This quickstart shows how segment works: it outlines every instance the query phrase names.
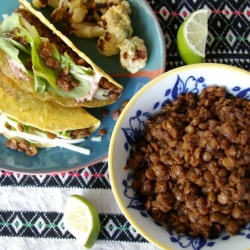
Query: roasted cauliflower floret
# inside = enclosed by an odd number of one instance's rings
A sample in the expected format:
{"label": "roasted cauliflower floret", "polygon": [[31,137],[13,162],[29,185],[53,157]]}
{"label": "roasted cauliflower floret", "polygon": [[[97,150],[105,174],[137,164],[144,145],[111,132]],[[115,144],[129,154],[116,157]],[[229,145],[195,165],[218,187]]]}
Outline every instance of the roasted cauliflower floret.
{"label": "roasted cauliflower floret", "polygon": [[47,3],[45,3],[41,0],[33,0],[32,3],[34,6],[34,7],[39,8],[46,7],[47,5]]}
{"label": "roasted cauliflower floret", "polygon": [[148,60],[147,49],[145,45],[143,40],[136,36],[133,37],[129,39],[125,39],[116,46],[120,49],[120,62],[122,67],[127,70],[133,74],[137,72],[142,68],[145,67],[147,60]]}
{"label": "roasted cauliflower floret", "polygon": [[48,5],[52,7],[52,8],[56,8],[58,6],[59,2],[59,0],[48,0]]}
{"label": "roasted cauliflower floret", "polygon": [[100,11],[102,15],[106,13],[109,8],[113,6],[122,5],[125,7],[128,14],[131,14],[132,11],[131,10],[129,2],[125,0],[95,0],[95,2],[97,5],[98,10]]}
{"label": "roasted cauliflower floret", "polygon": [[62,20],[64,18],[69,19],[67,20],[71,23],[77,23],[83,21],[83,20],[88,12],[88,10],[85,5],[85,1],[86,3],[88,1],[78,0],[59,0],[59,2],[57,6],[53,11],[51,15],[51,18],[55,24]]}
{"label": "roasted cauliflower floret", "polygon": [[125,1],[123,0],[107,0],[107,4],[111,6],[112,5],[117,5],[121,4],[121,2]]}
{"label": "roasted cauliflower floret", "polygon": [[94,0],[95,3],[100,4],[105,4],[109,6],[118,5],[122,3],[123,2],[128,2],[125,0]]}
{"label": "roasted cauliflower floret", "polygon": [[130,7],[130,5],[128,1],[123,0],[123,2],[122,0],[120,4],[125,7],[126,11],[129,15],[133,12],[132,11]]}
{"label": "roasted cauliflower floret", "polygon": [[95,3],[100,4],[106,4],[107,2],[107,0],[94,0]]}
{"label": "roasted cauliflower floret", "polygon": [[54,24],[55,24],[62,20],[69,7],[68,4],[68,0],[59,0],[58,6],[54,9],[51,15],[51,18]]}
{"label": "roasted cauliflower floret", "polygon": [[104,29],[95,24],[91,23],[83,22],[79,22],[81,23],[72,23],[70,29],[70,33],[72,33],[79,37],[90,38],[99,37],[103,35],[104,35],[105,31]]}
{"label": "roasted cauliflower floret", "polygon": [[118,6],[113,6],[110,8],[108,10],[101,18],[102,21],[98,24],[102,27],[107,31],[114,34],[115,33],[117,37],[121,37],[120,38],[119,40],[123,40],[125,38],[131,37],[133,30],[131,26],[131,21],[129,16],[127,12],[127,8],[123,5],[116,5]]}
{"label": "roasted cauliflower floret", "polygon": [[70,23],[77,23],[82,22],[88,12],[88,10],[84,4],[82,0],[69,0],[68,3],[69,9],[67,13],[67,18]]}
{"label": "roasted cauliflower floret", "polygon": [[33,0],[32,3],[35,6],[33,7],[39,8],[43,8],[47,6],[48,5],[52,7],[52,8],[56,8],[58,6],[59,2],[59,0],[46,0],[48,1],[40,0]]}
{"label": "roasted cauliflower floret", "polygon": [[[101,17],[102,21],[100,22],[99,23],[100,27],[104,28],[106,32],[104,38],[103,36],[99,38],[98,45],[97,47],[100,53],[107,56],[114,55],[114,52],[119,53],[119,49],[114,49],[113,46],[116,47],[116,44],[123,41],[124,39],[129,38],[132,36],[133,30],[131,26],[131,21],[126,9],[123,5],[119,5],[117,6],[113,6]],[[109,51],[108,47],[109,49],[110,47],[111,51]]]}
{"label": "roasted cauliflower floret", "polygon": [[117,41],[116,36],[107,32],[106,31],[105,35],[101,36],[98,41],[97,47],[101,54],[105,55],[106,56],[110,56],[118,54],[120,50],[119,49],[116,45],[117,45]]}

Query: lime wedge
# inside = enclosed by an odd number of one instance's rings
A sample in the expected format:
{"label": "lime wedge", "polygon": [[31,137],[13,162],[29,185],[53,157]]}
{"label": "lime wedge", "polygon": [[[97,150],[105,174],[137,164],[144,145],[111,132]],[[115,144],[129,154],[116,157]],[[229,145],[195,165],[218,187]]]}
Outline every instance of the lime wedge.
{"label": "lime wedge", "polygon": [[71,195],[68,199],[64,213],[64,223],[66,228],[80,243],[82,245],[86,248],[91,248],[97,239],[100,232],[101,226],[100,221],[99,214],[96,208],[90,201],[83,197],[78,195]]}
{"label": "lime wedge", "polygon": [[208,32],[208,9],[201,9],[191,13],[188,17],[181,25],[177,33],[177,46],[179,54],[182,59],[186,64],[190,64],[199,63],[203,62],[205,57],[205,51]]}

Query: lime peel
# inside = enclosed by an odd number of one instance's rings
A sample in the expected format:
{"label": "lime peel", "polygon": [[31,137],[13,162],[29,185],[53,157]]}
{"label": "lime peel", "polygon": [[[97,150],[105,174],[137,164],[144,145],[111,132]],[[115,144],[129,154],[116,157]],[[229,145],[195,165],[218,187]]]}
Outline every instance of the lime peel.
{"label": "lime peel", "polygon": [[206,43],[208,32],[208,9],[201,9],[191,13],[187,18],[181,25],[178,30],[177,35],[177,45],[179,54],[183,61],[187,64],[202,63],[205,57],[205,51]]}
{"label": "lime peel", "polygon": [[90,248],[93,246],[97,239],[101,229],[101,225],[98,211],[94,205],[87,199],[79,195],[71,195],[68,199],[65,209],[64,214],[64,223],[67,230],[86,248]]}

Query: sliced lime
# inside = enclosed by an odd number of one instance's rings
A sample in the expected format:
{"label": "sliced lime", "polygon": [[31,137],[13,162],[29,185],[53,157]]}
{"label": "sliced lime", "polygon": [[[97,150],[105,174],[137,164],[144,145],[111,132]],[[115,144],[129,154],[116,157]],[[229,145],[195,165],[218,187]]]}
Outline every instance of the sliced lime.
{"label": "sliced lime", "polygon": [[208,33],[208,9],[201,9],[191,13],[189,17],[182,23],[177,33],[177,45],[179,54],[183,61],[188,64],[200,63],[204,61],[205,55],[206,42]]}
{"label": "sliced lime", "polygon": [[64,213],[64,222],[67,230],[86,248],[91,248],[97,239],[100,232],[101,226],[100,221],[99,214],[96,208],[90,201],[83,197],[79,195],[71,195],[68,199]]}

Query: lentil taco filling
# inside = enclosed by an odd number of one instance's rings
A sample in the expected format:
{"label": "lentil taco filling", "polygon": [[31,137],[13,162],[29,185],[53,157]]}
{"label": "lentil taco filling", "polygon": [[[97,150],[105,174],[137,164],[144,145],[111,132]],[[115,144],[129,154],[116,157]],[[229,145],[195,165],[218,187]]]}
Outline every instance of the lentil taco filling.
{"label": "lentil taco filling", "polygon": [[135,145],[136,149],[131,155],[124,169],[134,169],[135,179],[133,183],[133,188],[141,197],[146,209],[156,219],[166,223],[180,233],[186,233],[194,237],[201,236],[208,238],[218,234],[224,230],[233,235],[237,234],[241,227],[250,222],[250,134],[249,130],[250,122],[250,104],[247,100],[228,95],[224,88],[214,87],[208,87],[198,96],[192,93],[181,95],[175,100],[165,106],[162,113],[146,122],[144,135]]}
{"label": "lentil taco filling", "polygon": [[[117,83],[97,66],[84,54],[77,49],[68,38],[58,31],[40,13],[35,11],[27,1],[21,1],[22,5],[11,15],[5,19],[1,25],[0,48],[1,57],[6,58],[9,63],[7,70],[2,72],[7,76],[12,78],[14,74],[17,83],[26,91],[30,92],[40,99],[46,101],[54,101],[65,106],[78,106],[95,107],[107,105],[116,101],[122,93],[123,87]],[[4,60],[1,60],[0,66],[4,66]]]}

